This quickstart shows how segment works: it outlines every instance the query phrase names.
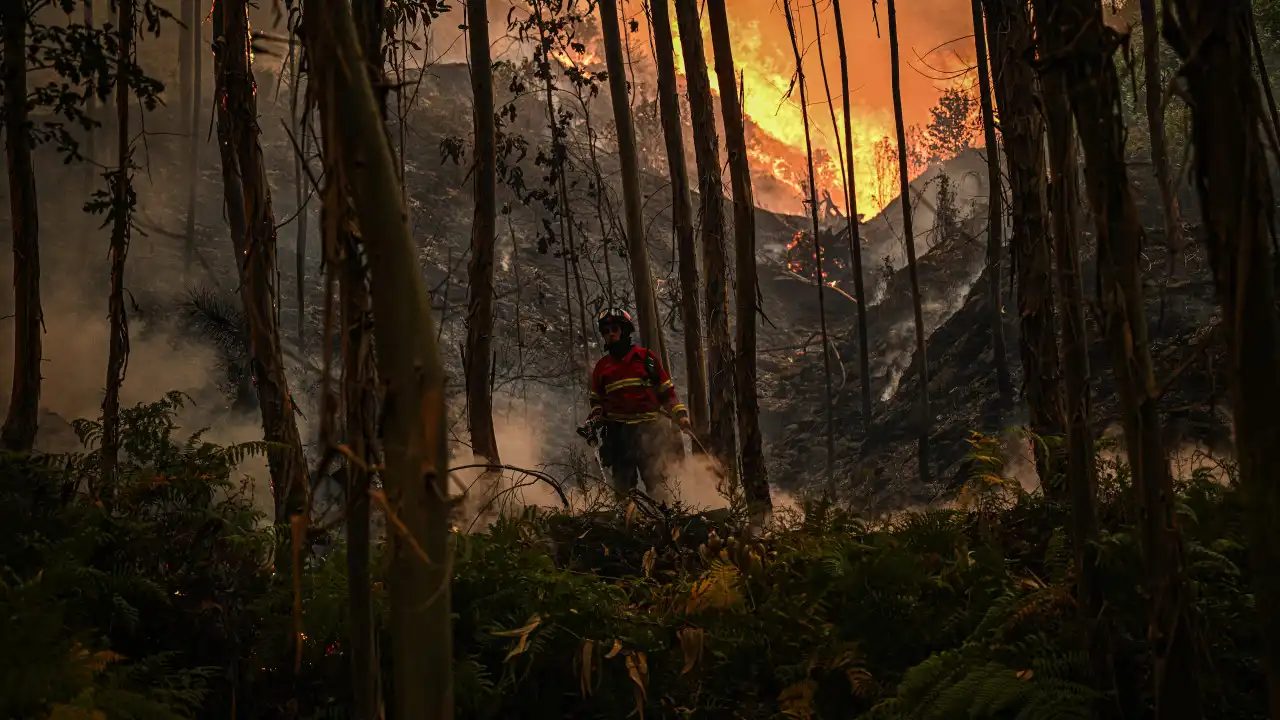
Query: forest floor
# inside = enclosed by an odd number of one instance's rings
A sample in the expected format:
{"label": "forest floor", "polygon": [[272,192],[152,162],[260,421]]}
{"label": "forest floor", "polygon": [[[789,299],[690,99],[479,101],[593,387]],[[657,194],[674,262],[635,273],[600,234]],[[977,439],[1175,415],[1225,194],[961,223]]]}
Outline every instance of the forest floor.
{"label": "forest floor", "polygon": [[[456,534],[452,595],[457,718],[485,718],[728,717],[739,718],[1089,718],[1098,694],[1073,596],[1071,552],[1063,531],[1067,510],[1024,491],[1004,474],[989,446],[978,447],[989,479],[967,486],[962,508],[906,512],[876,523],[821,503],[780,514],[765,534],[753,538],[733,512],[711,517],[687,512],[566,514],[527,510],[479,532]],[[253,508],[234,482],[233,465],[261,449],[190,443],[171,426],[172,402],[126,411],[127,444],[134,449],[115,486],[102,486],[94,455],[0,459],[0,643],[14,651],[0,660],[0,717],[198,718],[347,718],[349,701],[345,554],[338,537],[306,561],[301,587],[303,639],[299,657],[291,614],[293,590],[269,565],[275,530],[259,528]],[[1218,482],[1202,471],[1178,485],[1179,506],[1201,640],[1206,718],[1250,720],[1265,718],[1257,624],[1246,578],[1240,494],[1232,481]],[[1100,455],[1101,584],[1106,602],[1118,702],[1137,718],[1149,701],[1150,673],[1137,537],[1126,502],[1127,470]],[[383,677],[390,677],[386,577],[375,560],[374,595]]]}

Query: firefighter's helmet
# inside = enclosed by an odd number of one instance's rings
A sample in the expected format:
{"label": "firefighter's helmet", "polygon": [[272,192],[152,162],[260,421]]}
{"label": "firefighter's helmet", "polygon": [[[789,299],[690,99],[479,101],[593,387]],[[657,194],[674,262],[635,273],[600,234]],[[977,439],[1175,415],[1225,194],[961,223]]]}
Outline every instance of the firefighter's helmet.
{"label": "firefighter's helmet", "polygon": [[626,311],[622,309],[614,307],[607,307],[598,313],[598,328],[603,334],[605,325],[615,324],[621,327],[624,335],[634,332],[634,323],[630,314]]}

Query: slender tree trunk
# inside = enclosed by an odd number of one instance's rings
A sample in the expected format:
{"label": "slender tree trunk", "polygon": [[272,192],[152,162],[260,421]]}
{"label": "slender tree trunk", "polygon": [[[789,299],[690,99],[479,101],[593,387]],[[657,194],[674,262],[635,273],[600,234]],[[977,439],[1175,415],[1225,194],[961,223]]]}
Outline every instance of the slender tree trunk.
{"label": "slender tree trunk", "polygon": [[[1001,109],[1001,127],[1011,192],[1012,230],[1010,242],[1015,258],[1020,324],[1020,351],[1023,370],[1023,392],[1029,411],[1029,427],[1039,437],[1056,437],[1063,432],[1060,372],[1054,309],[1052,255],[1045,196],[1044,124],[1038,100],[1035,72],[1029,60],[1034,49],[1029,8],[1023,0],[985,0],[996,101]],[[1063,474],[1063,454],[1046,450],[1043,443],[1035,442],[1037,469],[1046,495],[1062,501],[1068,500]],[[981,16],[975,16],[975,27],[981,25]]]}
{"label": "slender tree trunk", "polygon": [[[181,0],[180,16],[182,27],[179,33],[179,84],[180,102],[178,127],[182,128],[190,114],[192,98],[192,58],[195,45],[192,37],[195,27],[196,10],[194,5],[196,0]],[[180,135],[183,130],[179,129]]]}
{"label": "slender tree trunk", "polygon": [[[376,379],[371,346],[373,338],[367,272],[354,239],[348,234],[345,252],[342,291],[343,323],[346,329],[343,384],[345,415],[345,439],[352,455],[362,463],[346,460],[347,504],[346,510],[349,634],[352,681],[352,716],[358,720],[378,719],[379,684],[370,571],[370,502],[371,476],[368,468],[376,466],[378,459],[374,449],[378,412]],[[346,193],[337,196],[345,202]]]}
{"label": "slender tree trunk", "polygon": [[388,715],[399,718],[450,718],[454,717],[450,596],[452,549],[449,526],[448,466],[445,376],[435,341],[436,331],[425,281],[419,269],[392,150],[380,125],[380,113],[367,73],[360,72],[360,49],[350,11],[343,0],[315,0],[304,19],[312,79],[325,113],[325,132],[339,135],[340,160],[351,191],[369,261],[374,315],[379,331],[375,335],[378,372],[385,389],[384,458],[383,482],[390,507],[404,529],[391,535],[389,577],[394,703]]}
{"label": "slender tree trunk", "polygon": [[745,124],[724,0],[708,0],[706,5],[714,56],[715,69],[720,89],[721,109],[734,208],[736,283],[736,331],[735,382],[742,482],[749,501],[764,512],[772,507],[759,423],[759,408],[757,386],[757,315],[759,311],[758,272],[756,257],[756,237],[755,208],[745,133]]}
{"label": "slender tree trunk", "polygon": [[118,67],[116,80],[117,168],[112,179],[113,198],[112,202],[111,267],[109,303],[110,334],[105,397],[103,404],[103,427],[101,444],[103,484],[109,490],[114,486],[120,440],[119,396],[125,373],[129,350],[127,313],[124,301],[124,275],[131,228],[131,146],[129,136],[129,73],[133,63],[133,40],[136,9],[133,0],[120,0],[118,5],[117,26]]}
{"label": "slender tree trunk", "polygon": [[668,360],[661,332],[661,324],[655,295],[643,220],[638,157],[627,83],[616,0],[604,0],[598,4],[613,112],[617,131],[622,178],[626,239],[634,286],[641,343],[657,352],[664,362]]}
{"label": "slender tree trunk", "polygon": [[4,34],[3,70],[4,74],[4,116],[14,261],[14,347],[13,370],[9,407],[0,436],[0,446],[9,451],[26,452],[33,448],[38,428],[40,396],[43,319],[40,290],[39,211],[33,159],[27,129],[29,108],[26,72],[26,22],[28,2],[16,0],[0,10],[0,21]]}
{"label": "slender tree trunk", "polygon": [[1208,233],[1206,239],[1224,322],[1230,365],[1227,375],[1233,408],[1240,482],[1245,494],[1258,609],[1271,718],[1280,718],[1280,540],[1275,533],[1280,517],[1280,487],[1275,482],[1271,456],[1280,444],[1280,423],[1275,414],[1280,402],[1280,323],[1276,314],[1271,231],[1275,222],[1274,195],[1261,128],[1267,123],[1265,106],[1253,74],[1250,34],[1252,3],[1242,0],[1165,0],[1165,34],[1184,62],[1183,73],[1190,90],[1196,183]]}
{"label": "slender tree trunk", "polygon": [[[372,478],[368,468],[377,466],[380,458],[376,450],[378,408],[378,376],[373,356],[373,322],[368,274],[357,238],[348,230],[352,223],[342,222],[342,231],[333,233],[334,239],[343,243],[344,282],[341,290],[346,344],[344,362],[344,396],[346,437],[354,456],[364,461],[364,467],[348,462],[347,510],[349,622],[352,682],[352,716],[358,720],[377,720],[380,706],[380,680],[370,568],[371,539],[370,526],[371,517],[370,498]],[[383,67],[382,49],[384,8],[381,0],[356,0],[351,7],[371,83],[380,81]],[[350,219],[350,191],[339,159],[342,151],[337,133],[326,131],[325,176],[335,187],[326,190],[326,209],[339,220]],[[306,218],[301,169],[306,153],[307,125],[301,125],[301,145],[303,156],[295,159],[299,205],[297,272],[300,343],[303,329]],[[294,87],[296,94],[301,76],[295,59]],[[379,112],[385,123],[385,96],[380,96]]]}
{"label": "slender tree trunk", "polygon": [[[98,159],[96,144],[98,127],[91,127],[85,130],[85,149],[82,154],[87,160],[85,167],[85,176],[84,180],[87,195],[91,193],[99,173],[97,165]],[[94,10],[94,0],[84,0],[83,11],[83,23],[87,29],[93,29],[95,25]],[[86,115],[91,121],[98,119],[98,99],[95,93],[90,93],[86,99],[84,111]]]}
{"label": "slender tree trunk", "polygon": [[496,464],[500,462],[494,427],[490,377],[494,315],[494,251],[496,227],[496,136],[492,72],[489,43],[487,0],[467,0],[467,24],[472,64],[471,77],[474,106],[474,196],[475,202],[471,240],[471,257],[468,269],[469,293],[466,377],[468,418],[473,454],[482,462]]}
{"label": "slender tree trunk", "polygon": [[[307,123],[298,114],[298,102],[301,91],[301,47],[290,47],[290,73],[291,77],[290,100],[290,118],[291,132],[298,143],[299,149],[294,155],[294,185],[296,216],[295,255],[295,288],[297,315],[295,327],[299,349],[305,349],[306,343],[305,325],[306,315],[306,257],[308,222],[306,176],[304,168],[307,163],[308,143]],[[295,26],[290,45],[297,43],[297,30]]]}
{"label": "slender tree trunk", "polygon": [[1151,156],[1161,196],[1165,242],[1171,254],[1181,254],[1184,243],[1179,205],[1173,178],[1169,166],[1164,117],[1163,88],[1159,56],[1160,52],[1155,0],[1139,0],[1143,37],[1143,55],[1145,90],[1145,102],[1151,148]]}
{"label": "slender tree trunk", "polygon": [[1058,0],[1040,32],[1050,33],[1054,46],[1068,49],[1060,60],[1086,160],[1085,174],[1090,206],[1095,214],[1104,328],[1120,393],[1126,443],[1142,537],[1150,612],[1148,633],[1154,668],[1154,694],[1157,717],[1201,717],[1194,623],[1174,504],[1172,476],[1162,439],[1144,308],[1139,254],[1144,233],[1130,189],[1124,158],[1124,124],[1122,120],[1119,79],[1099,0]]}
{"label": "slender tree trunk", "polygon": [[688,384],[685,397],[694,431],[703,442],[709,441],[709,418],[706,358],[702,342],[702,320],[698,295],[698,275],[694,220],[690,196],[690,185],[685,158],[683,132],[674,59],[674,46],[671,28],[669,0],[651,0],[652,26],[658,77],[658,94],[673,200],[673,215],[679,262],[679,277],[681,292],[681,314],[684,325],[684,346]]}
{"label": "slender tree trunk", "polygon": [[783,0],[783,8],[795,61],[805,139],[808,176],[808,204],[811,217],[816,271],[815,283],[817,287],[819,304],[820,335],[823,346],[823,362],[825,386],[824,403],[824,414],[826,426],[826,443],[825,483],[828,489],[834,489],[834,466],[835,456],[834,417],[832,407],[832,381],[829,338],[827,332],[825,310],[825,280],[822,267],[822,251],[817,199],[816,178],[810,132],[805,74],[793,16],[789,0]]}
{"label": "slender tree trunk", "polygon": [[200,150],[202,143],[202,58],[204,53],[203,36],[202,0],[189,0],[192,11],[193,21],[189,28],[189,41],[191,45],[191,62],[190,103],[187,107],[188,137],[187,155],[189,171],[184,252],[184,272],[189,275],[196,255],[196,208],[200,178]]}
{"label": "slender tree trunk", "polygon": [[[988,179],[988,214],[987,273],[989,285],[988,300],[990,307],[989,321],[1000,403],[1005,412],[1014,406],[1014,395],[1005,344],[1001,295],[1001,276],[1004,214],[998,144],[994,119],[991,79],[988,70],[988,52],[981,0],[971,0],[980,101],[987,155]],[[1002,101],[1002,118],[1005,107]]]}
{"label": "slender tree trunk", "polygon": [[856,305],[859,340],[860,396],[864,433],[869,429],[872,418],[871,372],[870,368],[866,311],[864,274],[862,261],[860,237],[860,221],[857,208],[856,179],[852,128],[851,91],[849,80],[848,61],[843,22],[839,0],[833,0],[832,11],[834,16],[841,71],[841,86],[843,95],[844,143],[842,170],[845,181],[849,252],[854,276],[854,296]]}
{"label": "slender tree trunk", "polygon": [[735,400],[732,345],[729,324],[723,181],[710,82],[700,26],[696,0],[674,0],[685,67],[698,177],[705,300],[707,319],[707,374],[709,394],[709,449],[720,461],[730,476],[736,476]]}
{"label": "slender tree trunk", "polygon": [[[1097,580],[1098,552],[1097,498],[1094,441],[1090,405],[1090,340],[1088,336],[1079,248],[1079,211],[1080,207],[1078,153],[1066,82],[1059,66],[1047,65],[1040,73],[1047,137],[1048,162],[1050,171],[1049,198],[1052,219],[1059,288],[1058,301],[1062,338],[1061,352],[1063,376],[1062,410],[1067,444],[1066,481],[1071,510],[1070,536],[1072,540],[1079,614],[1088,633],[1091,662],[1102,692],[1110,686],[1111,670],[1101,584]],[[1037,50],[1043,58],[1062,52],[1044,32],[1037,32]],[[1103,700],[1096,705],[1099,718],[1123,717]],[[1044,5],[1055,0],[1035,0],[1036,22],[1044,22],[1050,11]]]}
{"label": "slender tree trunk", "polygon": [[892,86],[896,127],[900,188],[900,198],[903,215],[903,229],[909,276],[912,290],[914,317],[916,333],[916,360],[919,371],[920,395],[918,411],[918,453],[919,475],[922,482],[928,482],[931,476],[929,445],[931,426],[931,415],[929,407],[929,374],[926,347],[926,331],[924,325],[913,229],[905,127],[902,105],[896,10],[895,0],[887,0],[887,6],[892,74]]}
{"label": "slender tree trunk", "polygon": [[307,490],[305,461],[295,418],[295,410],[285,375],[274,302],[276,256],[274,216],[259,138],[253,78],[249,60],[249,38],[244,0],[224,0],[216,4],[215,25],[223,34],[215,62],[218,92],[217,115],[224,179],[234,178],[227,188],[227,204],[240,207],[229,211],[229,217],[240,216],[231,222],[232,238],[249,334],[253,369],[266,440],[279,445],[268,453],[275,503],[275,522],[288,523],[293,515],[304,513]]}

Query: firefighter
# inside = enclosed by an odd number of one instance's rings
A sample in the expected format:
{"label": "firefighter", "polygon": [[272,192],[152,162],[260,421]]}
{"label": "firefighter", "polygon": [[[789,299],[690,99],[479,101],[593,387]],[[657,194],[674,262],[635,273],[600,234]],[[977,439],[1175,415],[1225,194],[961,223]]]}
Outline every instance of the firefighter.
{"label": "firefighter", "polygon": [[597,362],[592,375],[590,393],[591,412],[579,432],[586,438],[602,435],[600,451],[602,465],[609,468],[614,491],[621,497],[635,487],[638,478],[642,478],[648,491],[652,494],[661,480],[662,461],[672,437],[660,420],[664,415],[673,418],[685,432],[691,430],[687,409],[678,399],[671,379],[656,352],[632,343],[634,325],[630,313],[610,306],[598,314],[598,327],[608,353]]}

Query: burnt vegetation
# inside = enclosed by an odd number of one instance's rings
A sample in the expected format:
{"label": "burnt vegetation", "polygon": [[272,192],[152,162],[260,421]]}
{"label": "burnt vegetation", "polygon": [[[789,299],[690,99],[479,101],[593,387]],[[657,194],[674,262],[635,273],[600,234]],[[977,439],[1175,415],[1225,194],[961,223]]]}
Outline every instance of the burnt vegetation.
{"label": "burnt vegetation", "polygon": [[[1260,0],[975,0],[961,7],[957,62],[930,113],[909,118],[903,76],[933,62],[914,49],[906,3],[781,2],[775,11],[801,143],[786,147],[746,112],[751,43],[727,0],[513,0],[502,7],[479,0],[297,0],[259,7],[245,0],[13,0],[0,4],[0,85],[14,294],[4,301],[7,412],[0,435],[0,718],[73,718],[1041,718],[1280,719],[1280,496],[1269,461],[1280,440],[1280,324],[1274,239],[1280,120],[1268,69],[1280,65],[1280,3]],[[686,446],[671,429],[667,484],[613,497],[598,456],[571,432],[585,418],[598,311],[626,306],[692,411]],[[875,138],[856,122],[859,85],[889,85],[894,125]],[[892,70],[874,79],[860,69],[869,37]],[[763,209],[784,188],[795,214]],[[461,44],[437,48],[447,27]]]}

